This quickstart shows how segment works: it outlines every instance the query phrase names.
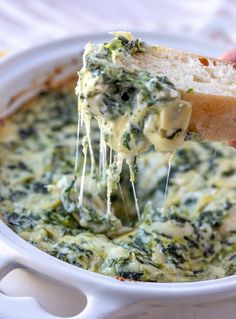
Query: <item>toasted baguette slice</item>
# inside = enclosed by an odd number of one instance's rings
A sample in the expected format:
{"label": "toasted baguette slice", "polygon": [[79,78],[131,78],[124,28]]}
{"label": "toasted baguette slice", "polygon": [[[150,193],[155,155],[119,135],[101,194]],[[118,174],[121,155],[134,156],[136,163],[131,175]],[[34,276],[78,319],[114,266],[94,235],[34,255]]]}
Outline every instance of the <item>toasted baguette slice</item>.
{"label": "toasted baguette slice", "polygon": [[163,75],[167,76],[177,89],[183,93],[183,99],[192,103],[193,108],[189,127],[189,131],[198,132],[204,140],[227,141],[236,140],[236,64],[227,62],[217,59],[200,56],[178,50],[158,46],[156,47],[149,47],[144,53],[136,55],[134,64],[154,74]]}

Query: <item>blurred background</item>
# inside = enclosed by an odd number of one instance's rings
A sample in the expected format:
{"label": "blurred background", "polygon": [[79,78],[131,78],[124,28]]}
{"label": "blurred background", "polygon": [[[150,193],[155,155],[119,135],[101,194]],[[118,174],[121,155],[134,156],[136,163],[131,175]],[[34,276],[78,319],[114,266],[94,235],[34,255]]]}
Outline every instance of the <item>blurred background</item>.
{"label": "blurred background", "polygon": [[195,38],[205,38],[226,48],[236,46],[236,0],[0,0],[0,50],[4,50],[13,52],[29,46],[55,38],[59,38],[75,34],[86,34],[98,32],[107,32],[113,30],[132,30],[149,31],[167,34],[183,34]]}

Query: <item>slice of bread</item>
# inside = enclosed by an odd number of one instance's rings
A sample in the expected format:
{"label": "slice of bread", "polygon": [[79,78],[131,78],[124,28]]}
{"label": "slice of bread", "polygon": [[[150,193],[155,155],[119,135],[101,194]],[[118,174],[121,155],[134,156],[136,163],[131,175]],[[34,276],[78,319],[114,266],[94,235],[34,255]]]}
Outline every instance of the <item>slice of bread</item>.
{"label": "slice of bread", "polygon": [[200,56],[178,50],[158,46],[154,47],[147,47],[145,53],[137,53],[133,61],[134,65],[146,70],[156,75],[166,75],[178,90],[182,92],[184,100],[191,102],[193,107],[189,128],[190,132],[198,132],[204,140],[227,141],[236,140],[236,64],[217,59]]}

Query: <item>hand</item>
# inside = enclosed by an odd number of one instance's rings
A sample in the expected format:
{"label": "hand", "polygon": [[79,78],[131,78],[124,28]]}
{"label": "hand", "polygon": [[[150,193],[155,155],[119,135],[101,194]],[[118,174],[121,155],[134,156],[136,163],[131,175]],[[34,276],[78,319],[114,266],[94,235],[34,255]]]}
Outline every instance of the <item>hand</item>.
{"label": "hand", "polygon": [[[229,62],[235,62],[236,64],[236,48],[234,49],[232,49],[222,55],[221,58],[222,59]],[[230,144],[230,145],[236,148],[236,141],[232,141],[228,143]]]}

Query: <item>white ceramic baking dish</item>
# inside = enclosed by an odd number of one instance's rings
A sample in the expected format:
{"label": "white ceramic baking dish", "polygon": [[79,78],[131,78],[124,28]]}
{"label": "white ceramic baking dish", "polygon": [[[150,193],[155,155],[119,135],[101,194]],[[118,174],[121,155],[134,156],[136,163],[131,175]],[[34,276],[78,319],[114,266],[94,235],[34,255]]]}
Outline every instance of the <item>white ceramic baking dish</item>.
{"label": "white ceramic baking dish", "polygon": [[[0,221],[0,279],[11,270],[20,267],[41,275],[51,280],[60,282],[65,285],[79,289],[86,297],[87,303],[83,311],[74,318],[85,319],[96,319],[111,318],[116,319],[141,318],[190,319],[194,318],[221,319],[236,319],[236,276],[208,281],[189,283],[146,283],[121,281],[98,274],[87,271],[61,261],[39,250],[26,242],[9,229],[4,223]],[[104,41],[106,36],[102,35],[98,36],[93,35],[84,37],[75,37],[42,45],[5,59],[0,64],[0,112],[2,117],[11,113],[44,86],[48,77],[54,81],[76,72],[78,68],[78,57],[86,42],[90,40]],[[9,297],[0,292],[0,319],[56,319],[57,317],[47,313],[35,300],[29,297]],[[202,51],[198,48],[203,42],[193,41],[181,38],[165,37],[149,34],[138,34],[149,42],[160,42],[186,49],[190,48],[201,53],[219,55],[220,49],[205,43]],[[64,66],[62,69],[57,66]]]}

